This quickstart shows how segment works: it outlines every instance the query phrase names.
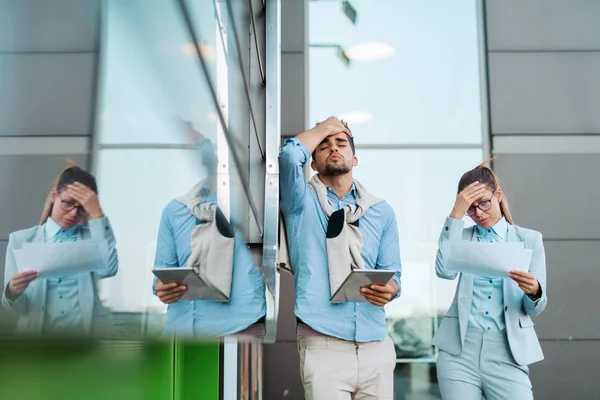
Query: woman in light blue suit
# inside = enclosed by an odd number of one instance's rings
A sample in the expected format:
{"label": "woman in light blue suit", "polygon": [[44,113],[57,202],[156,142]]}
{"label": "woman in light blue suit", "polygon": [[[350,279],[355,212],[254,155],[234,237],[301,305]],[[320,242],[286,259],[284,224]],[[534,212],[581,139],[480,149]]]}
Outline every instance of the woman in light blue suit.
{"label": "woman in light blue suit", "polygon": [[[459,274],[447,269],[445,249],[446,242],[464,240],[482,242],[523,242],[525,248],[534,250],[528,272],[514,271],[509,273],[506,279],[477,276],[465,273],[460,275],[455,297],[433,340],[433,344],[438,347],[437,373],[442,397],[446,400],[481,400],[483,394],[487,400],[506,399],[517,400],[533,398],[529,374],[528,365],[544,358],[531,318],[540,314],[547,305],[545,257],[541,233],[514,225],[507,203],[494,172],[483,164],[461,176],[456,202],[442,229],[436,261],[436,273],[439,278],[454,280]],[[462,220],[465,213],[475,222],[475,226],[466,229]]]}
{"label": "woman in light blue suit", "polygon": [[[5,269],[5,285],[2,295],[2,306],[18,319],[17,331],[35,334],[69,333],[73,334],[104,333],[111,332],[112,326],[108,312],[102,305],[97,292],[96,283],[97,279],[114,276],[118,269],[118,262],[114,236],[107,217],[105,217],[99,203],[95,178],[89,173],[76,166],[71,166],[60,173],[50,193],[39,225],[31,228],[11,233],[7,249]],[[47,279],[40,278],[33,264],[30,271],[18,272],[14,251],[22,248],[24,243],[56,243],[91,239],[108,241],[109,260],[107,265],[101,265],[92,273],[82,273]],[[80,225],[87,217],[89,226]]]}

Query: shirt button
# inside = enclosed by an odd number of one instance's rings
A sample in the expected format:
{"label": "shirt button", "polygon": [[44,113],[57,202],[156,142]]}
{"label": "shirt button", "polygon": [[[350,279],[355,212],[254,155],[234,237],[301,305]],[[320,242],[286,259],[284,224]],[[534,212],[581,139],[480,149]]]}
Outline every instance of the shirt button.
{"label": "shirt button", "polygon": [[64,314],[64,311],[61,311],[61,314]]}
{"label": "shirt button", "polygon": [[507,306],[505,306],[504,309],[505,313],[507,310]]}
{"label": "shirt button", "polygon": [[490,313],[487,311],[484,313],[487,315]]}
{"label": "shirt button", "polygon": [[490,278],[489,283],[493,283],[493,282]]}
{"label": "shirt button", "polygon": [[488,332],[490,330],[492,329],[489,327],[487,327]]}
{"label": "shirt button", "polygon": [[447,227],[446,225],[445,230],[448,231],[449,229],[448,225]]}
{"label": "shirt button", "polygon": [[491,232],[491,229],[488,229],[488,232]]}
{"label": "shirt button", "polygon": [[60,294],[59,299],[62,299],[64,297],[61,295]]}
{"label": "shirt button", "polygon": [[491,296],[488,296],[488,299],[491,299]]}
{"label": "shirt button", "polygon": [[62,279],[58,279],[58,283],[61,283],[62,281]]}

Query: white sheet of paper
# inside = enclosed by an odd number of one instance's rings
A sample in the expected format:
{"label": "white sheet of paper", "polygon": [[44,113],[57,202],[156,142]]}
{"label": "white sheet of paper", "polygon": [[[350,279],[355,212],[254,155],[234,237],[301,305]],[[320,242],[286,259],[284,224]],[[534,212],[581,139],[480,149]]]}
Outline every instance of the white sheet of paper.
{"label": "white sheet of paper", "polygon": [[35,270],[39,272],[41,278],[46,278],[72,275],[77,273],[90,272],[104,267],[108,265],[109,254],[107,241],[83,240],[83,241],[56,243],[25,243],[22,249],[14,250],[14,254],[18,271],[23,272],[31,270]]}
{"label": "white sheet of paper", "polygon": [[524,248],[524,242],[498,243],[486,243],[466,241],[448,242],[444,249],[446,268],[454,271],[492,278],[509,278],[506,274],[512,270],[528,271],[532,256],[533,250]]}

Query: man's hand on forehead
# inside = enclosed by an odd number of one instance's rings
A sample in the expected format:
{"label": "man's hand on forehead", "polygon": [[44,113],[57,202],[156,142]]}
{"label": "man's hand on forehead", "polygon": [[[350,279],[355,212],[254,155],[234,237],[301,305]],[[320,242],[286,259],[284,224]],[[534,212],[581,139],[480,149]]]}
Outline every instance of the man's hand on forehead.
{"label": "man's hand on forehead", "polygon": [[335,135],[343,132],[351,137],[351,133],[346,127],[338,118],[334,117],[330,117],[318,124],[315,128],[326,130],[327,136]]}

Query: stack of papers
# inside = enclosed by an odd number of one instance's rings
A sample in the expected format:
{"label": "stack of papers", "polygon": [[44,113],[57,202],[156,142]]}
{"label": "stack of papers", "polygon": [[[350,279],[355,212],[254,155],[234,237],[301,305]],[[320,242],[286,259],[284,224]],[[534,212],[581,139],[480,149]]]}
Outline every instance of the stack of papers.
{"label": "stack of papers", "polygon": [[23,248],[14,250],[14,255],[16,262],[18,271],[23,272],[34,270],[40,274],[40,278],[62,277],[80,273],[90,272],[104,268],[108,265],[109,259],[109,253],[108,242],[105,240],[100,241],[92,240],[80,240],[82,241],[58,243],[24,243]]}
{"label": "stack of papers", "polygon": [[445,268],[449,270],[464,273],[468,273],[480,276],[494,278],[510,278],[506,275],[512,270],[516,270],[528,272],[533,253],[533,249],[524,249],[524,242],[496,243],[486,243],[467,241],[459,241],[455,242],[448,242],[443,245],[442,252]]}

